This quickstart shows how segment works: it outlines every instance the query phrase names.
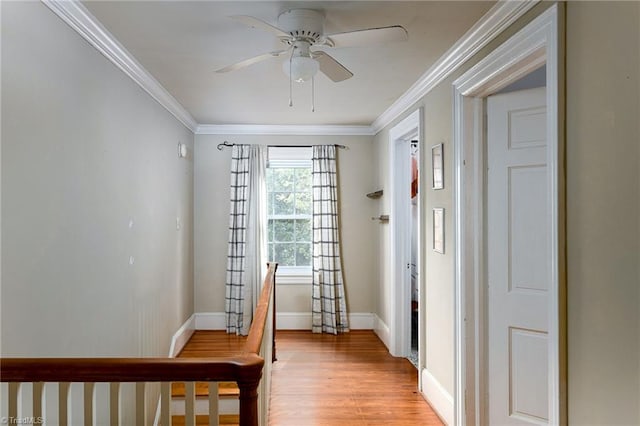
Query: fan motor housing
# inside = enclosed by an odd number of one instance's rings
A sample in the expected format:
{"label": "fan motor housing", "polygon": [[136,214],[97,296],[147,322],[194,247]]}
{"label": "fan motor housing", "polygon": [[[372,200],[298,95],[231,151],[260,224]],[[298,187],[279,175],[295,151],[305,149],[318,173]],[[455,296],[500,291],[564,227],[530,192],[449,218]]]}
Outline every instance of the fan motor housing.
{"label": "fan motor housing", "polygon": [[278,18],[278,24],[279,28],[288,33],[296,40],[305,40],[313,44],[319,41],[324,32],[323,27],[324,15],[319,11],[308,9],[291,9],[280,14]]}

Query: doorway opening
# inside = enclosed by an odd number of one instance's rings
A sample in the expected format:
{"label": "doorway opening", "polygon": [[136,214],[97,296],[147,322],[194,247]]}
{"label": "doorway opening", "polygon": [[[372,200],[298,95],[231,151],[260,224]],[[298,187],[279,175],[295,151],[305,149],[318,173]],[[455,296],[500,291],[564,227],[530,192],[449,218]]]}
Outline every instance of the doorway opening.
{"label": "doorway opening", "polygon": [[421,285],[421,249],[423,241],[420,225],[421,191],[419,187],[420,143],[422,136],[422,109],[418,109],[390,130],[390,145],[391,209],[390,225],[392,286],[390,294],[391,309],[390,338],[390,351],[393,356],[409,358],[419,371],[421,371],[424,350],[422,337],[423,309]]}
{"label": "doorway opening", "polygon": [[411,214],[410,231],[410,238],[411,242],[410,253],[410,264],[411,300],[410,346],[408,356],[409,361],[418,369],[418,348],[419,326],[419,296],[420,292],[419,267],[418,269],[420,251],[419,250],[419,233],[420,229],[419,200],[419,141],[413,138],[410,142],[410,177],[411,181],[410,186],[410,194],[411,198],[410,205]]}
{"label": "doorway opening", "polygon": [[[566,355],[564,291],[564,207],[562,101],[562,41],[563,5],[553,5],[454,82],[455,249],[455,371],[454,424],[518,424],[531,413],[536,413],[535,423],[566,424],[566,367],[563,361]],[[511,322],[506,312],[527,315],[519,306],[529,307],[533,302],[539,303],[535,325]],[[534,80],[544,73],[545,89],[519,90],[518,84]],[[518,105],[521,97],[529,99],[537,90],[539,97],[530,104]],[[531,299],[523,305],[508,305],[514,297],[520,301],[524,296]],[[505,117],[501,124],[490,117],[497,114]],[[532,243],[540,249],[533,256],[529,255]],[[500,368],[492,370],[491,364],[501,360]],[[496,336],[500,339],[501,349],[495,351]],[[492,383],[500,382],[500,387],[487,391]],[[504,309],[491,309],[492,300],[499,305]],[[518,140],[514,135],[521,130],[525,138]],[[546,374],[530,374],[535,369],[545,370]],[[503,420],[497,420],[496,407]]]}

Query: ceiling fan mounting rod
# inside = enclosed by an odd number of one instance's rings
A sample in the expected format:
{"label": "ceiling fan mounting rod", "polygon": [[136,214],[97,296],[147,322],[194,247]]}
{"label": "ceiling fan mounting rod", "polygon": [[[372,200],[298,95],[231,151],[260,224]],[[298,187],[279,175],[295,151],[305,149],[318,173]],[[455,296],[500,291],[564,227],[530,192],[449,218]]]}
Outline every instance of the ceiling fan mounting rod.
{"label": "ceiling fan mounting rod", "polygon": [[278,18],[278,27],[291,36],[289,37],[281,37],[281,40],[289,44],[292,44],[298,41],[303,41],[307,42],[311,45],[321,42],[323,38],[324,28],[323,23],[324,19],[324,15],[318,11],[309,9],[290,9],[280,14]]}

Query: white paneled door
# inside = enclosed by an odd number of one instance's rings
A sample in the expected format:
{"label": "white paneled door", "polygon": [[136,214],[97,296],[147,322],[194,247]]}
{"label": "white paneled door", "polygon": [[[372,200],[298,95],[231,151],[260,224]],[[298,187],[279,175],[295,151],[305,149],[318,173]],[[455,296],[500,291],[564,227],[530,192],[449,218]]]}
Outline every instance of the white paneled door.
{"label": "white paneled door", "polygon": [[486,349],[488,372],[486,377],[487,391],[485,411],[489,425],[548,424],[549,391],[548,342],[548,294],[551,262],[550,241],[551,214],[549,205],[547,159],[545,87],[490,96],[487,101],[487,309],[488,339]]}

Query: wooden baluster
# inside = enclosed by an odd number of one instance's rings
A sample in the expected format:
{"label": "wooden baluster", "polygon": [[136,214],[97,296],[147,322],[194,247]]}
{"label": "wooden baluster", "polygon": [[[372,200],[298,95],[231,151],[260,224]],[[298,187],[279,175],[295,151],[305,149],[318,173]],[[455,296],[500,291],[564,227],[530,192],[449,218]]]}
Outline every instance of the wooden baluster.
{"label": "wooden baluster", "polygon": [[209,426],[219,426],[219,387],[218,382],[209,382],[208,386],[209,390]]}
{"label": "wooden baluster", "polygon": [[18,416],[18,401],[20,390],[21,383],[15,382],[10,382],[8,385],[8,414],[10,419],[16,419]]}
{"label": "wooden baluster", "polygon": [[94,395],[95,383],[89,382],[85,382],[83,389],[83,398],[84,406],[83,410],[84,414],[84,426],[93,426],[94,402]]}
{"label": "wooden baluster", "polygon": [[147,426],[146,400],[146,382],[136,382],[136,425],[140,425]]}
{"label": "wooden baluster", "polygon": [[58,422],[59,426],[68,426],[68,403],[70,383],[68,382],[60,382],[58,385]]}
{"label": "wooden baluster", "polygon": [[120,382],[111,382],[109,388],[109,402],[110,422],[110,426],[119,426],[120,422],[120,406],[119,402],[120,386]]}
{"label": "wooden baluster", "polygon": [[240,392],[239,396],[240,412],[240,419],[239,426],[258,426],[259,422],[258,417],[258,394],[257,390],[259,383],[259,379],[257,380],[237,381]]}
{"label": "wooden baluster", "polygon": [[172,421],[171,416],[171,382],[161,382],[161,426],[170,426]]}
{"label": "wooden baluster", "polygon": [[276,353],[276,329],[277,325],[276,310],[276,279],[275,272],[277,269],[277,263],[275,266],[273,278],[272,301],[272,308],[271,306],[272,312],[272,343],[271,341],[272,347],[271,361],[272,363],[277,360]]}
{"label": "wooden baluster", "polygon": [[185,382],[185,426],[195,426],[195,382]]}
{"label": "wooden baluster", "polygon": [[33,382],[32,385],[33,386],[32,391],[32,399],[33,417],[37,419],[43,416],[43,409],[42,404],[43,400],[44,384],[43,382]]}

